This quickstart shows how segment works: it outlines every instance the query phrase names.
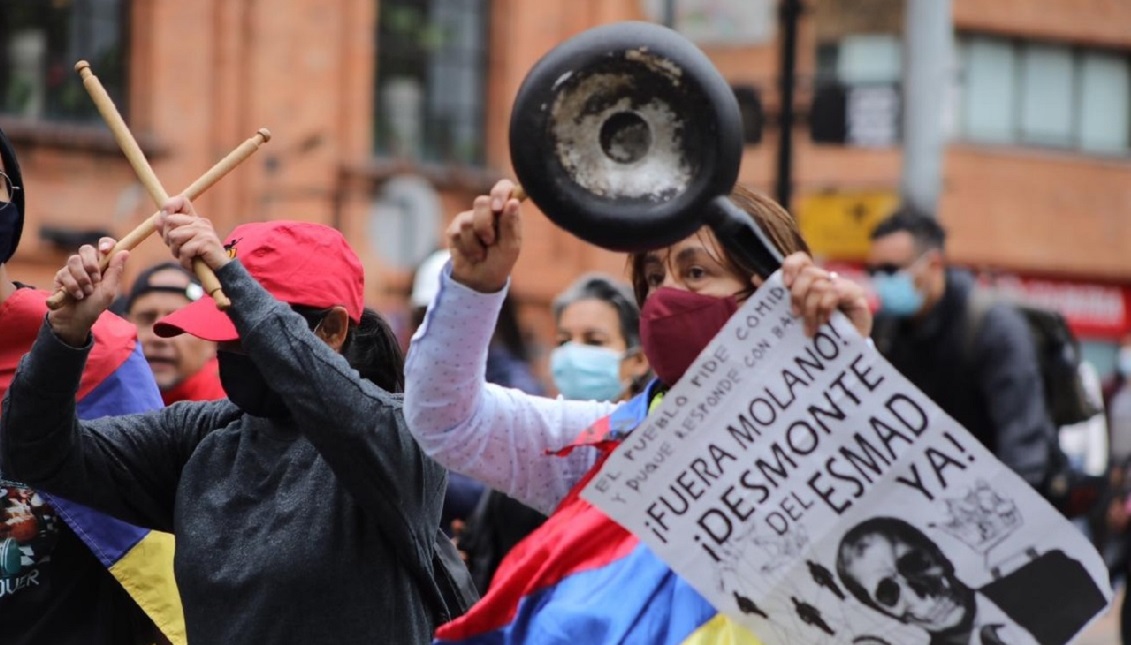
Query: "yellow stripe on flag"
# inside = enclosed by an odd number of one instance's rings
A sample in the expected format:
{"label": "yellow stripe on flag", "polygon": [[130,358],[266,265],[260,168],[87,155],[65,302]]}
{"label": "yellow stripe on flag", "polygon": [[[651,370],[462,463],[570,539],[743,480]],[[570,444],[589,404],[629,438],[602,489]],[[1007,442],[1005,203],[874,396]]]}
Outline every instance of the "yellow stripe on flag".
{"label": "yellow stripe on flag", "polygon": [[150,532],[109,569],[115,577],[173,645],[186,645],[187,641],[182,607],[178,590],[175,583],[173,569],[174,537],[170,534],[157,531]]}
{"label": "yellow stripe on flag", "polygon": [[763,645],[761,641],[745,628],[739,625],[720,612],[684,640],[681,645]]}

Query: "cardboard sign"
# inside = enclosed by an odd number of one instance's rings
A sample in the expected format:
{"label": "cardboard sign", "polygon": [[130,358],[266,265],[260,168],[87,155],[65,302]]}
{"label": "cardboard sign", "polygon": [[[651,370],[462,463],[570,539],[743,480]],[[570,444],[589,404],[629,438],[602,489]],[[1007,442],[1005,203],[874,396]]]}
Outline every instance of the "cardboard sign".
{"label": "cardboard sign", "polygon": [[1066,643],[1106,608],[1112,596],[1104,563],[1087,540],[1032,489],[896,371],[840,314],[810,338],[790,312],[789,294],[776,274],[743,305],[656,409],[619,447],[581,495],[635,534],[710,602],[770,645],[820,643],[928,643],[950,638],[972,643]]}

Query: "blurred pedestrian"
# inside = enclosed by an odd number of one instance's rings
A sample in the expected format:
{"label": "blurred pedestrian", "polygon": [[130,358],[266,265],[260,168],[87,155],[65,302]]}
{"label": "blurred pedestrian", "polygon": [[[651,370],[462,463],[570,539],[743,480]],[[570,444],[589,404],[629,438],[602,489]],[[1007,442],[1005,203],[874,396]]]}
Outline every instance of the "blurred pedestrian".
{"label": "blurred pedestrian", "polygon": [[[554,300],[552,311],[557,329],[557,346],[550,356],[551,369],[556,387],[563,398],[577,400],[622,401],[642,393],[651,375],[640,345],[639,309],[629,288],[604,275],[590,274],[578,279]],[[469,570],[481,594],[485,594],[502,560],[518,543],[542,524],[546,518],[544,514],[499,491],[489,489],[480,501],[459,541],[460,548],[467,554]]]}
{"label": "blurred pedestrian", "polygon": [[399,345],[385,321],[363,305],[364,275],[360,261],[338,231],[316,224],[280,221],[239,225],[224,243],[182,196],[166,202],[157,228],[175,257],[186,267],[197,257],[214,271],[232,304],[224,313],[209,299],[201,299],[156,322],[155,332],[169,336],[186,333],[215,342],[226,400],[182,403],[152,413],[76,422],[72,404],[77,374],[87,353],[90,325],[113,300],[127,253],[115,254],[105,272],[98,271],[99,258],[113,247],[107,238],[96,249],[85,245],[55,277],[76,300],[49,314],[31,351],[16,374],[2,409],[0,455],[3,471],[143,525],[174,531],[177,538],[177,579],[191,643],[426,643],[437,623],[448,618],[432,573],[445,470],[421,452],[405,426],[399,390],[403,379]]}
{"label": "blurred pedestrian", "polygon": [[[153,643],[160,636],[151,614],[175,643],[183,643],[183,624],[172,573],[172,539],[126,524],[64,499],[53,497],[12,479],[18,474],[5,468],[0,478],[0,632],[4,643],[12,645],[124,645]],[[80,419],[139,412],[163,407],[153,377],[140,352],[132,326],[110,313],[93,320],[90,356],[81,370],[71,408]],[[6,393],[22,357],[30,350],[47,312],[48,293],[13,281],[6,268],[20,241],[24,220],[25,187],[15,151],[7,137],[0,130],[0,397]],[[128,580],[133,597],[118,580]]]}
{"label": "blurred pedestrian", "polygon": [[[609,643],[756,642],[749,632],[721,614],[632,535],[578,496],[581,488],[611,452],[639,423],[765,277],[733,259],[705,227],[671,247],[631,256],[632,282],[641,311],[641,346],[658,378],[640,395],[623,404],[538,397],[485,383],[482,374],[494,321],[522,245],[522,224],[512,182],[501,181],[470,210],[457,215],[447,230],[453,256],[426,319],[412,342],[406,365],[406,419],[424,449],[450,468],[470,475],[552,516],[504,560],[487,595],[471,611],[437,631],[439,642],[531,642]],[[870,331],[871,315],[861,288],[812,264],[793,218],[773,201],[736,186],[731,198],[754,219],[787,257],[782,276],[810,334],[840,306],[863,335]]]}
{"label": "blurred pedestrian", "polygon": [[1053,473],[1053,448],[1056,444],[1055,427],[1045,407],[1043,381],[1027,322],[1013,307],[1001,301],[991,304],[976,327],[968,323],[975,282],[971,273],[948,265],[945,253],[946,232],[934,218],[910,208],[902,208],[872,230],[867,267],[880,301],[873,335],[878,349],[899,371],[986,446],[1001,461],[1037,489],[1043,490]]}
{"label": "blurred pedestrian", "polygon": [[640,346],[639,327],[639,310],[628,287],[600,274],[590,274],[580,278],[555,299],[552,309],[557,331],[557,348],[552,352],[550,362],[554,383],[561,395],[568,399],[616,401],[624,400],[642,392],[651,376],[647,360]]}
{"label": "blurred pedestrian", "polygon": [[138,274],[125,299],[124,317],[137,327],[139,341],[166,405],[185,400],[195,401],[220,399],[226,396],[221,385],[215,343],[184,334],[171,338],[164,338],[155,333],[153,327],[158,320],[205,296],[204,290],[194,275],[178,263],[164,262],[149,267]]}

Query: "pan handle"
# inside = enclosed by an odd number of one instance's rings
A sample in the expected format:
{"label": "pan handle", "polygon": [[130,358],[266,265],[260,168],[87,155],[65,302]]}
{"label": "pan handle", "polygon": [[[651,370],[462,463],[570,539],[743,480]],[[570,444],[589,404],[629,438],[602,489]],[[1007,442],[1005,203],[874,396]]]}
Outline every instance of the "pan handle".
{"label": "pan handle", "polygon": [[736,205],[726,196],[718,196],[709,202],[708,207],[707,223],[723,246],[737,261],[754,270],[760,276],[765,278],[781,268],[784,259],[781,253],[761,228],[750,215]]}

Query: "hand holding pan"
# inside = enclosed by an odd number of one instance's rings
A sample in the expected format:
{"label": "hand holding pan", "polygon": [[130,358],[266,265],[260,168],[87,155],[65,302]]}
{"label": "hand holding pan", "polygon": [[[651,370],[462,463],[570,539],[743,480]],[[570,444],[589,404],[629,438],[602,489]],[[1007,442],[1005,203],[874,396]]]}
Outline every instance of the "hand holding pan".
{"label": "hand holding pan", "polygon": [[[145,157],[105,89],[91,70],[88,61],[79,61],[75,68],[82,78],[83,84],[97,108],[142,184],[158,208],[162,207],[169,197]],[[230,304],[212,270],[197,258],[193,263],[193,269],[205,291],[211,295],[220,309],[226,309]]]}
{"label": "hand holding pan", "polygon": [[529,72],[517,93],[508,130],[513,169],[524,193],[556,224],[583,240],[613,251],[636,252],[669,246],[708,224],[728,251],[765,276],[779,268],[783,258],[756,223],[727,197],[737,179],[743,146],[740,112],[732,90],[710,61],[697,47],[674,31],[650,22],[621,22],[596,27],[571,38],[547,53]]}
{"label": "hand holding pan", "polygon": [[[271,134],[266,128],[260,128],[256,134],[246,140],[185,189],[182,193],[191,200],[206,192],[209,188],[258,150],[260,146],[270,140]],[[120,239],[110,253],[102,257],[100,269],[105,271],[111,258],[119,251],[133,249],[154,232],[156,221],[160,214],[159,210]],[[58,290],[47,299],[47,307],[53,310],[61,307],[67,297],[66,291]]]}

